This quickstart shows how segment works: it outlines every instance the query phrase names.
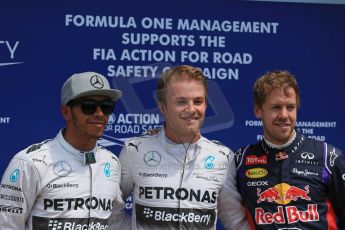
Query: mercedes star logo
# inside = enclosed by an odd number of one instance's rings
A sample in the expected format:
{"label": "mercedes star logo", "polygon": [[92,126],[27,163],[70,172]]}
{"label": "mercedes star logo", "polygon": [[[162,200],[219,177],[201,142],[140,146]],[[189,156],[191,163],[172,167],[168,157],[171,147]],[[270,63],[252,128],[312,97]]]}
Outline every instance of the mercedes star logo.
{"label": "mercedes star logo", "polygon": [[91,85],[96,88],[98,89],[102,89],[104,87],[104,83],[102,79],[97,75],[93,75],[90,80]]}
{"label": "mercedes star logo", "polygon": [[72,170],[72,168],[69,163],[62,161],[57,162],[54,166],[54,172],[57,176],[64,177],[68,176]]}
{"label": "mercedes star logo", "polygon": [[145,164],[151,167],[157,166],[160,162],[161,161],[161,157],[159,153],[155,151],[151,151],[147,153],[146,153],[144,157],[144,160]]}

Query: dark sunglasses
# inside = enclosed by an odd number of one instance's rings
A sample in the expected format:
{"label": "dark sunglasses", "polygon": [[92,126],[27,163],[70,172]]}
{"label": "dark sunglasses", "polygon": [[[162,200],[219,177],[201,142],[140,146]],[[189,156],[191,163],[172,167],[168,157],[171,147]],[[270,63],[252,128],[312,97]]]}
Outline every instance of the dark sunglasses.
{"label": "dark sunglasses", "polygon": [[108,100],[97,101],[95,100],[85,99],[87,100],[83,100],[77,101],[79,100],[71,101],[66,105],[72,106],[76,105],[80,105],[82,112],[86,115],[90,115],[94,114],[97,109],[97,107],[100,107],[104,115],[110,115],[113,111],[115,106],[115,102]]}

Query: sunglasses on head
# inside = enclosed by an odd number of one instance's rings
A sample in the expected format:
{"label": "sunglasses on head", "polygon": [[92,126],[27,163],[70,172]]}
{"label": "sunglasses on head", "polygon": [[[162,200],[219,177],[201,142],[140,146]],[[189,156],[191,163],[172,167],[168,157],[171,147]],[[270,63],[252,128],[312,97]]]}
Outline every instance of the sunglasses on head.
{"label": "sunglasses on head", "polygon": [[86,99],[84,100],[78,100],[72,101],[68,103],[69,106],[78,105],[80,105],[82,112],[86,115],[90,115],[94,114],[97,109],[97,107],[100,107],[104,115],[110,115],[113,111],[116,103],[110,100],[104,100],[98,101],[96,100]]}

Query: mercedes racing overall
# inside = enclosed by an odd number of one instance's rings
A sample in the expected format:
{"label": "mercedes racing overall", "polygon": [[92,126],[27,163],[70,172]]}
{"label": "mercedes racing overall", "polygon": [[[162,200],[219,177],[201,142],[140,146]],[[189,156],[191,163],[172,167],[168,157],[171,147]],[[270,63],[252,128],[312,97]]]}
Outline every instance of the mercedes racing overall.
{"label": "mercedes racing overall", "polygon": [[237,180],[240,192],[243,198],[247,212],[250,217],[250,222],[252,229],[301,229],[305,230],[340,229],[345,229],[345,156],[340,150],[329,144],[307,138],[296,131],[296,136],[292,143],[283,149],[275,149],[269,146],[264,140],[254,145],[250,145],[241,149],[236,153],[237,175]]}
{"label": "mercedes racing overall", "polygon": [[120,172],[120,164],[116,156],[110,152],[98,146],[92,150],[93,154],[82,153],[64,140],[61,130],[56,138],[31,146],[20,152],[12,159],[3,176],[0,189],[0,229],[53,230],[63,229],[74,230],[86,229],[101,230],[108,229],[108,220],[114,205],[124,205],[119,188]]}
{"label": "mercedes racing overall", "polygon": [[218,215],[222,221],[225,227],[238,230],[250,228],[246,220],[244,208],[241,204],[241,198],[236,188],[234,154],[226,147],[210,141],[202,137],[195,143],[188,146],[173,143],[166,138],[163,128],[158,134],[150,136],[148,135],[131,139],[126,141],[119,158],[122,166],[121,188],[125,198],[133,191],[132,229],[215,229]]}

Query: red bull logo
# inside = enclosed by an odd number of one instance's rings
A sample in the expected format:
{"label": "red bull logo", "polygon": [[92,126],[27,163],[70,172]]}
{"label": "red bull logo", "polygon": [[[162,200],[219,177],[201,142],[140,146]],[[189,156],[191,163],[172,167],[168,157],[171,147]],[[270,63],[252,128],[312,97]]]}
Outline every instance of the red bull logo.
{"label": "red bull logo", "polygon": [[296,201],[299,199],[307,200],[309,201],[312,199],[308,196],[309,192],[309,185],[306,185],[303,189],[293,186],[291,186],[286,183],[281,183],[276,185],[261,192],[261,188],[257,188],[257,192],[258,198],[257,203],[260,203],[264,201],[271,202],[275,202],[279,204],[288,204],[292,201]]}
{"label": "red bull logo", "polygon": [[[255,220],[257,224],[270,224],[274,223],[279,224],[290,223],[288,224],[294,223],[300,221],[304,222],[313,221],[318,221],[319,219],[318,208],[317,204],[308,204],[306,210],[300,210],[295,206],[285,206],[287,207],[279,206],[277,208],[277,212],[273,213],[269,212],[265,212],[263,208],[255,208]],[[303,189],[290,185],[286,183],[281,183],[274,186],[263,191],[259,188],[257,188],[257,192],[258,198],[257,203],[265,202],[274,202],[281,205],[285,205],[290,203],[292,201],[296,201],[299,199],[310,201],[311,199],[308,194],[309,194],[309,185],[306,185]]]}
{"label": "red bull logo", "polygon": [[[300,221],[305,222],[315,221],[319,221],[318,206],[317,204],[308,204],[307,209],[308,210],[298,210],[297,207],[293,206],[289,206],[285,207],[285,211],[287,220],[287,223],[290,224],[295,223]],[[266,212],[261,208],[256,208],[255,211],[255,220],[258,225],[265,224],[270,224],[274,223],[279,224],[285,224],[286,220],[284,214],[284,207],[282,206],[278,206],[278,211],[274,213]]]}

